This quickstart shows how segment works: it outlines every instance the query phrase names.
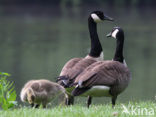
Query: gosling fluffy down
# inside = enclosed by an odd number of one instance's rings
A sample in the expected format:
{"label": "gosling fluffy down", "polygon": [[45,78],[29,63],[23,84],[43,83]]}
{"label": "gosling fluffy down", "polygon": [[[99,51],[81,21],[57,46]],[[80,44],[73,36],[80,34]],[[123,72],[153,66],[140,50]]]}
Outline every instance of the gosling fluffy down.
{"label": "gosling fluffy down", "polygon": [[57,98],[61,99],[63,102],[66,97],[67,99],[67,96],[65,92],[65,89],[60,85],[56,83],[52,82],[48,80],[40,79],[42,80],[31,80],[27,82],[24,86],[21,91],[20,96],[22,102],[27,102],[33,106],[31,107],[36,106],[36,108],[42,104],[44,108],[45,108],[48,103],[54,99]]}

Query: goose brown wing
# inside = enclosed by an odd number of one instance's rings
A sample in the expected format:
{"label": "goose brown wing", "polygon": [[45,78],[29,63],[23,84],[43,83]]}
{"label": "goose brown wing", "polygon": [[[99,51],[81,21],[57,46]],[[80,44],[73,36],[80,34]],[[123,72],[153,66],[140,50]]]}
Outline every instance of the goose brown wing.
{"label": "goose brown wing", "polygon": [[75,58],[73,59],[72,59],[66,63],[62,69],[61,74],[60,72],[60,76],[66,76],[67,72],[72,70],[72,69],[75,65],[76,63],[83,59],[84,58]]}
{"label": "goose brown wing", "polygon": [[126,73],[125,69],[126,67],[122,64],[118,62],[114,61],[104,61],[102,62],[97,62],[93,64],[87,68],[75,79],[75,83],[73,84],[78,84],[82,86],[80,87],[91,87],[95,85],[103,85],[110,86],[116,84],[114,83],[118,83],[119,80],[122,80],[123,74],[124,73]]}
{"label": "goose brown wing", "polygon": [[64,67],[60,75],[61,76],[66,76],[70,79],[74,79],[76,77],[87,67],[93,63],[97,61],[93,59],[79,58],[75,58],[77,59],[73,59],[68,62]]}

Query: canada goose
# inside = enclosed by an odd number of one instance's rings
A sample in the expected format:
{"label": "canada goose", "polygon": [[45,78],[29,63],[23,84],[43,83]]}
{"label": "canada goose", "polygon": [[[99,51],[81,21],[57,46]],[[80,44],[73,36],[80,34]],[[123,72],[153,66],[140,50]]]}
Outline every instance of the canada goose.
{"label": "canada goose", "polygon": [[75,78],[87,67],[93,63],[97,61],[103,60],[103,55],[101,43],[100,44],[99,38],[97,32],[97,24],[98,22],[102,22],[104,20],[113,21],[113,19],[105,15],[103,12],[99,11],[93,11],[89,16],[88,21],[88,25],[90,34],[91,42],[91,49],[89,54],[84,58],[74,58],[68,61],[64,66],[60,74],[60,75],[57,80],[59,84],[60,84],[65,87],[67,92],[68,92],[69,98],[67,103],[68,103],[67,105],[73,104],[74,103],[74,99],[73,96],[70,95],[72,90],[72,88],[69,88],[70,84],[72,84],[73,83]]}
{"label": "canada goose", "polygon": [[123,51],[124,39],[124,33],[122,29],[118,27],[114,27],[116,28],[113,28],[112,32],[107,35],[109,37],[111,36],[117,39],[117,42],[115,54],[113,60],[114,61],[109,60],[105,61],[101,61],[94,63],[88,67],[76,78],[74,83],[73,84],[77,87],[72,91],[72,95],[75,96],[88,96],[89,98],[89,100],[87,106],[88,106],[88,108],[91,103],[92,97],[100,97],[104,96],[111,97],[112,99],[112,108],[113,106],[114,108],[117,97],[128,85],[131,78],[131,76],[128,68],[124,63]]}
{"label": "canada goose", "polygon": [[63,99],[68,97],[67,96],[65,92],[65,89],[60,85],[56,83],[52,82],[48,80],[40,79],[42,80],[31,80],[26,83],[22,89],[20,95],[21,101],[26,102],[28,102],[33,107],[38,108],[42,103],[43,107],[44,109],[48,103],[55,98],[59,98]]}

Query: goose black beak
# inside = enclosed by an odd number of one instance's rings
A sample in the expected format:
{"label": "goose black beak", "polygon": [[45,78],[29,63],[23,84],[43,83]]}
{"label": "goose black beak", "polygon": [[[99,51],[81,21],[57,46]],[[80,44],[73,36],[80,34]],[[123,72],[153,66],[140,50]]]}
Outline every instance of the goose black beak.
{"label": "goose black beak", "polygon": [[111,32],[106,35],[107,37],[111,37]]}
{"label": "goose black beak", "polygon": [[114,19],[106,15],[104,15],[104,20],[113,21],[114,21]]}

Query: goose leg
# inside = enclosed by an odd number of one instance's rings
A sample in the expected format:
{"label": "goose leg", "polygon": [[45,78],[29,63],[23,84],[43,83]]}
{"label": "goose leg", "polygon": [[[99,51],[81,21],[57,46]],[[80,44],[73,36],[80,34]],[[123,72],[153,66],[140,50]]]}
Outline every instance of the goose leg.
{"label": "goose leg", "polygon": [[74,103],[74,96],[71,96],[70,99],[70,104],[73,105]]}
{"label": "goose leg", "polygon": [[74,103],[74,96],[69,96],[69,97],[65,99],[65,104],[68,105],[73,105]]}
{"label": "goose leg", "polygon": [[112,108],[114,108],[117,97],[118,96],[113,96],[112,99]]}
{"label": "goose leg", "polygon": [[46,105],[43,105],[43,108],[46,108]]}
{"label": "goose leg", "polygon": [[36,103],[35,108],[39,108],[39,106],[41,105],[37,104]]}
{"label": "goose leg", "polygon": [[88,96],[87,105],[88,109],[92,101],[92,97],[90,96]]}
{"label": "goose leg", "polygon": [[69,102],[69,98],[66,98],[65,101],[65,105],[68,105]]}
{"label": "goose leg", "polygon": [[32,109],[34,107],[34,103],[32,103],[31,105]]}

